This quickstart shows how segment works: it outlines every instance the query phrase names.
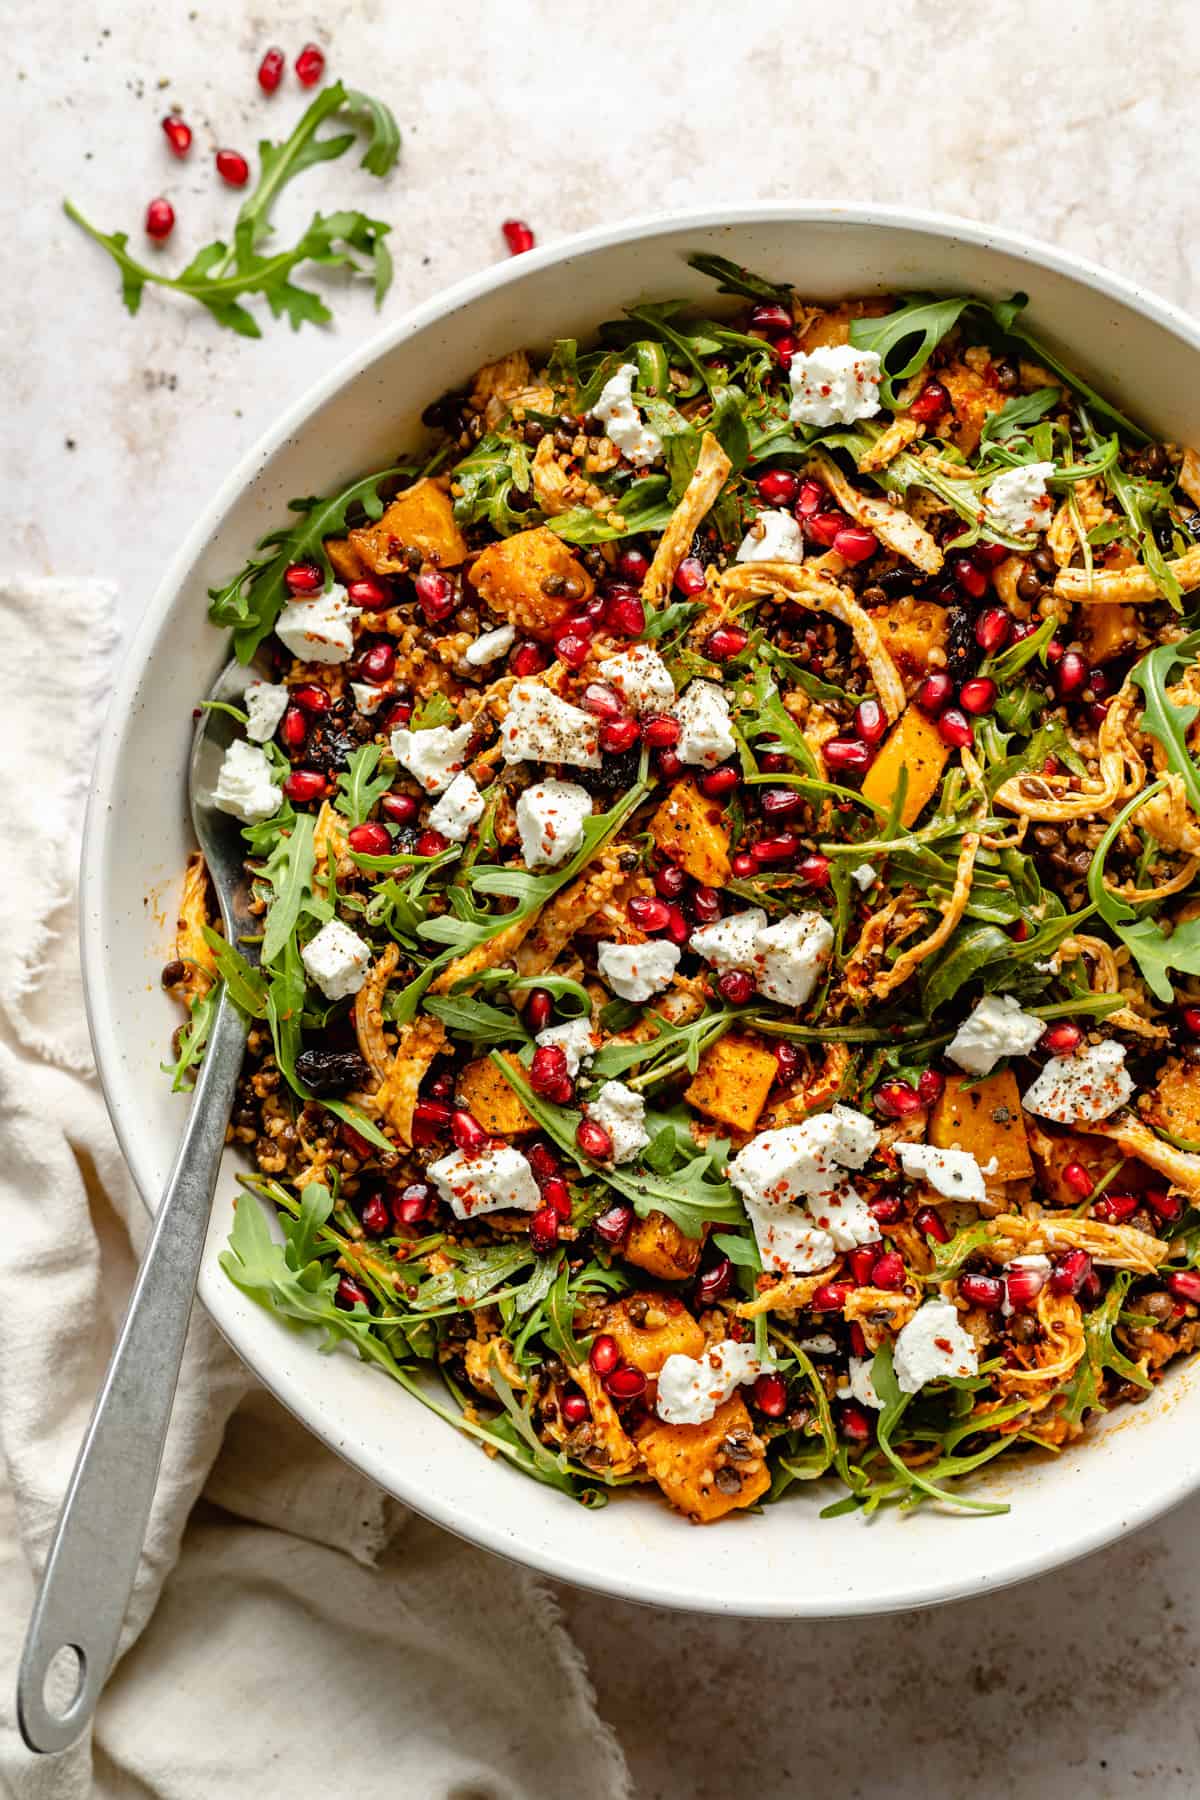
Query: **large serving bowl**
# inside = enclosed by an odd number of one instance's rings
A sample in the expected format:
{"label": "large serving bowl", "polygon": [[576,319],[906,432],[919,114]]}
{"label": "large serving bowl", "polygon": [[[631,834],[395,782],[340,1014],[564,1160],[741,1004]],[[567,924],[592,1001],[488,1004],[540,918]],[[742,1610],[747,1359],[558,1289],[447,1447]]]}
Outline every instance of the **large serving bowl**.
{"label": "large serving bowl", "polygon": [[[647,222],[595,232],[482,273],[396,322],[295,404],[239,466],[205,510],[166,575],[129,651],[100,745],[83,858],[83,949],[91,1027],[101,1078],[120,1141],[147,1202],[154,1206],[183,1125],[188,1098],[171,1094],[160,1065],[179,1015],[157,980],[170,948],[175,889],[191,842],[184,786],[193,710],[228,653],[222,636],[208,624],[206,590],[239,567],[255,539],[285,516],[290,497],[332,491],[421,441],[425,404],[510,347],[581,336],[637,298],[685,295],[713,304],[713,286],[687,267],[688,253],[706,249],[794,283],[806,298],[924,289],[998,297],[1028,291],[1030,327],[1056,345],[1070,363],[1164,438],[1200,441],[1200,333],[1169,306],[1058,251],[960,221],[876,209],[812,205],[752,209]],[[1137,1412],[1126,1410],[1059,1455],[981,1478],[978,1491],[1011,1502],[1008,1515],[977,1518],[938,1511],[819,1520],[827,1490],[801,1490],[757,1516],[737,1515],[714,1528],[696,1529],[650,1493],[620,1493],[605,1510],[589,1511],[494,1460],[352,1354],[321,1356],[312,1337],[295,1334],[227,1282],[216,1262],[231,1222],[236,1163],[226,1157],[199,1284],[202,1303],[257,1376],[335,1451],[402,1500],[462,1536],[555,1576],[627,1598],[732,1614],[824,1617],[904,1608],[951,1599],[1028,1577],[1103,1545],[1200,1487],[1200,1385],[1188,1367],[1172,1375]]]}

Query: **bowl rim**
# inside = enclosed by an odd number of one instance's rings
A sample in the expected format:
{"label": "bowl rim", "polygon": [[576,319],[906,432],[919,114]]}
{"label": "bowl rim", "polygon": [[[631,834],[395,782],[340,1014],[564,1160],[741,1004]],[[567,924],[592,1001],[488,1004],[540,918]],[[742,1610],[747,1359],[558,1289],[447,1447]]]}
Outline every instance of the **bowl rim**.
{"label": "bowl rim", "polygon": [[[767,224],[848,225],[917,232],[1001,252],[1037,270],[1049,269],[1124,304],[1200,352],[1200,323],[1157,293],[1094,262],[1027,234],[938,211],[864,202],[842,204],[817,198],[642,214],[585,230],[468,275],[402,314],[350,350],[300,395],[244,453],[204,506],[166,568],[122,655],[98,742],[85,815],[80,862],[80,944],[86,1015],[100,1086],[118,1143],[148,1211],[156,1179],[140,1148],[136,1111],[123,1105],[118,1076],[122,1058],[109,991],[104,942],[105,846],[128,720],[149,655],[190,566],[203,550],[218,522],[267,461],[337,392],[408,338],[484,295],[570,258],[677,232]],[[1127,1505],[1120,1522],[1080,1527],[1068,1552],[1039,1550],[1034,1541],[999,1573],[953,1574],[885,1602],[854,1593],[836,1613],[827,1606],[806,1609],[802,1595],[733,1606],[719,1597],[615,1570],[610,1579],[581,1570],[543,1546],[531,1545],[517,1555],[500,1519],[465,1525],[452,1506],[409,1488],[402,1465],[382,1471],[354,1457],[307,1413],[299,1384],[264,1369],[242,1346],[236,1326],[208,1316],[262,1384],[331,1450],[424,1516],[459,1537],[556,1580],[625,1600],[723,1616],[794,1618],[862,1617],[966,1599],[1069,1565],[1102,1548],[1118,1534],[1149,1524],[1183,1502],[1200,1486],[1200,1472],[1180,1475]]]}

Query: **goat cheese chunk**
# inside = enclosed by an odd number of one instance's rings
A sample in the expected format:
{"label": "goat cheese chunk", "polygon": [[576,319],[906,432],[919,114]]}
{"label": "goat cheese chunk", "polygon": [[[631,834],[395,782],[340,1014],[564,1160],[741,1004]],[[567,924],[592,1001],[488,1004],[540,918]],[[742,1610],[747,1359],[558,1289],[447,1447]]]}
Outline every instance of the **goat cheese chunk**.
{"label": "goat cheese chunk", "polygon": [[949,1377],[964,1378],[978,1374],[978,1353],[973,1339],[960,1323],[954,1305],[947,1301],[930,1300],[924,1304],[898,1334],[893,1353],[895,1373],[901,1392],[915,1394],[929,1382]]}
{"label": "goat cheese chunk", "polygon": [[814,1225],[807,1211],[794,1206],[764,1208],[745,1196],[744,1204],[752,1227],[764,1270],[781,1274],[814,1273],[827,1267],[834,1261],[835,1249],[832,1237]]}
{"label": "goat cheese chunk", "polygon": [[559,1025],[547,1027],[536,1035],[535,1042],[539,1047],[556,1047],[562,1049],[565,1055],[568,1076],[573,1079],[584,1065],[590,1063],[596,1052],[590,1021],[585,1018],[576,1018]]}
{"label": "goat cheese chunk", "polygon": [[681,954],[679,947],[663,939],[638,944],[600,943],[597,948],[597,966],[601,976],[616,995],[632,1002],[643,1002],[665,989],[672,979]]}
{"label": "goat cheese chunk", "polygon": [[774,1366],[773,1359],[760,1360],[751,1343],[741,1343],[726,1339],[706,1350],[698,1359],[676,1352],[665,1360],[658,1375],[656,1410],[659,1417],[669,1424],[700,1424],[708,1422],[739,1385],[755,1381],[761,1372]]}
{"label": "goat cheese chunk", "polygon": [[550,779],[533,785],[522,792],[516,803],[516,817],[524,860],[528,868],[556,866],[574,854],[582,845],[584,821],[592,815],[592,798],[586,790],[577,784]]}
{"label": "goat cheese chunk", "polygon": [[225,753],[212,800],[219,809],[240,819],[247,824],[257,824],[271,817],[280,807],[283,797],[282,788],[276,784],[271,764],[261,748],[240,739],[231,743]]}
{"label": "goat cheese chunk", "polygon": [[629,1161],[651,1141],[644,1127],[645,1104],[641,1096],[618,1080],[608,1080],[600,1089],[597,1095],[586,1103],[584,1109],[588,1117],[608,1132],[613,1146],[612,1161],[617,1164]]}
{"label": "goat cheese chunk", "polygon": [[504,656],[515,642],[516,632],[512,625],[503,625],[476,638],[464,653],[463,661],[471,668],[484,667]]}
{"label": "goat cheese chunk", "polygon": [[735,558],[736,562],[771,561],[801,562],[804,558],[805,546],[803,532],[791,514],[781,510],[766,510],[760,513],[741,543]]}
{"label": "goat cheese chunk", "polygon": [[879,1141],[879,1130],[865,1114],[836,1102],[828,1111],[813,1116],[797,1124],[769,1130],[751,1139],[729,1164],[729,1178],[748,1203],[763,1207],[787,1206],[811,1196],[827,1197],[839,1186],[844,1168],[861,1169]]}
{"label": "goat cheese chunk", "polygon": [[[985,1171],[972,1153],[954,1149],[941,1149],[932,1145],[897,1142],[894,1147],[904,1173],[909,1179],[924,1181],[937,1193],[950,1199],[978,1203],[986,1200]],[[995,1172],[995,1158],[987,1165],[987,1172]]]}
{"label": "goat cheese chunk", "polygon": [[638,715],[667,712],[675,703],[675,686],[666,665],[656,651],[643,643],[599,662],[597,672],[601,679],[613,687],[630,711]]}
{"label": "goat cheese chunk", "polygon": [[728,699],[720,686],[707,680],[694,680],[688,685],[674,708],[674,715],[682,729],[675,751],[683,763],[711,768],[735,754],[736,746],[729,723],[730,711]]}
{"label": "goat cheese chunk", "polygon": [[1095,1123],[1106,1118],[1128,1102],[1134,1091],[1134,1083],[1124,1066],[1126,1049],[1114,1040],[1106,1040],[1094,1046],[1084,1046],[1075,1055],[1051,1058],[1023,1096],[1022,1103],[1026,1110],[1064,1125]]}
{"label": "goat cheese chunk", "polygon": [[1045,1029],[1043,1021],[1024,1011],[1011,995],[989,995],[981,999],[947,1046],[946,1055],[966,1072],[982,1076],[989,1074],[997,1062],[1006,1057],[1026,1055],[1040,1039]]}
{"label": "goat cheese chunk", "polygon": [[764,910],[752,907],[698,928],[689,939],[689,948],[720,971],[731,969],[751,970],[755,968],[756,944],[759,933],[767,929],[768,917]]}
{"label": "goat cheese chunk", "polygon": [[829,1191],[809,1197],[807,1204],[808,1214],[815,1227],[830,1237],[837,1251],[846,1252],[859,1245],[877,1241],[880,1227],[862,1197],[848,1182],[843,1182]]}
{"label": "goat cheese chunk", "polygon": [[807,1002],[830,956],[834,940],[833,927],[823,915],[815,913],[791,914],[758,932],[755,941],[755,969],[759,991],[768,998],[788,1007],[799,1007]]}
{"label": "goat cheese chunk", "polygon": [[881,364],[879,354],[846,345],[819,346],[810,352],[798,352],[792,357],[789,369],[792,397],[788,414],[790,423],[820,427],[851,423],[876,414],[880,409],[878,389],[881,379]]}
{"label": "goat cheese chunk", "polygon": [[509,1144],[498,1144],[476,1155],[455,1151],[429,1166],[428,1171],[442,1198],[450,1207],[456,1218],[464,1220],[486,1213],[504,1210],[536,1211],[541,1204],[541,1194],[530,1164],[524,1155]]}
{"label": "goat cheese chunk", "polygon": [[521,680],[510,691],[508,712],[501,728],[501,742],[505,762],[538,761],[569,764],[586,768],[601,767],[597,720],[588,713],[564,700],[543,684]]}
{"label": "goat cheese chunk", "polygon": [[272,738],[289,704],[288,690],[285,685],[254,681],[247,687],[244,697],[248,718],[246,734],[249,739],[258,743],[265,743]]}
{"label": "goat cheese chunk", "polygon": [[351,682],[350,687],[354,704],[358,712],[365,717],[372,716],[389,696],[390,690],[387,686],[379,687],[357,682]]}
{"label": "goat cheese chunk", "polygon": [[456,775],[429,813],[428,822],[430,827],[452,841],[463,842],[468,836],[472,825],[480,819],[485,809],[484,797],[472,777],[464,771]]}
{"label": "goat cheese chunk", "polygon": [[354,642],[352,626],[362,610],[349,604],[344,586],[335,583],[321,594],[310,599],[290,601],[283,607],[275,626],[275,633],[290,652],[300,661],[333,664],[347,660],[353,652]]}
{"label": "goat cheese chunk", "polygon": [[851,878],[862,892],[866,892],[878,879],[878,871],[873,865],[867,862],[863,862],[850,870]]}
{"label": "goat cheese chunk", "polygon": [[594,417],[603,423],[607,437],[630,462],[641,466],[659,460],[663,453],[662,439],[646,424],[632,400],[632,389],[637,376],[636,364],[624,363],[606,383],[591,410]]}
{"label": "goat cheese chunk", "polygon": [[876,1410],[882,1410],[885,1404],[875,1388],[872,1373],[873,1358],[863,1358],[851,1356],[848,1363],[848,1381],[838,1385],[838,1398],[854,1398],[862,1404]]}
{"label": "goat cheese chunk", "polygon": [[1046,530],[1053,520],[1054,500],[1047,492],[1046,481],[1056,472],[1053,462],[1036,462],[1004,471],[990,484],[983,494],[986,510],[985,523],[1012,535],[1026,535]]}
{"label": "goat cheese chunk", "polygon": [[473,733],[473,727],[469,722],[456,727],[440,726],[417,730],[401,727],[392,732],[390,742],[393,755],[414,777],[429,795],[438,795],[444,791],[463,768],[467,746]]}
{"label": "goat cheese chunk", "polygon": [[340,920],[332,919],[325,924],[301,950],[301,959],[307,973],[329,1000],[336,1001],[357,993],[365,981],[372,955],[371,946]]}

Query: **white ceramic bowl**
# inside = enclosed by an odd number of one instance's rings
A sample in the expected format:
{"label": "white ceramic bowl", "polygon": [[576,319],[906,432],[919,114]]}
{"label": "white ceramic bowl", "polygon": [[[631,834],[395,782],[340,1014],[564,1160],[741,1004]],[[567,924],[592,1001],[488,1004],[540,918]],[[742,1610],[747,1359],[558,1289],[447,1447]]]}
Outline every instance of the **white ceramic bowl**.
{"label": "white ceramic bowl", "polygon": [[[1166,438],[1200,441],[1200,333],[1170,306],[1060,252],[962,221],[879,209],[806,205],[677,217],[594,232],[481,273],[393,324],[306,395],[240,464],[202,515],[162,582],[126,660],[100,746],[83,857],[83,949],[92,1034],[104,1089],[122,1145],[147,1203],[154,1204],[182,1127],[187,1098],[172,1095],[159,1067],[178,1015],[157,981],[169,950],[176,884],[191,843],[184,794],[192,709],[226,657],[225,642],[206,620],[206,589],[238,567],[257,537],[285,516],[290,496],[328,492],[420,440],[422,407],[508,347],[587,333],[637,297],[694,296],[712,304],[713,287],[686,266],[690,251],[713,250],[820,298],[902,289],[1032,296],[1028,319],[1081,371]],[[910,1517],[817,1519],[828,1493],[802,1492],[758,1516],[738,1516],[714,1529],[695,1529],[648,1494],[625,1494],[595,1513],[493,1461],[378,1373],[345,1354],[326,1358],[232,1287],[216,1265],[230,1222],[235,1169],[228,1163],[219,1186],[199,1290],[204,1305],[256,1374],[327,1444],[403,1501],[468,1539],[566,1580],[632,1599],[731,1614],[824,1617],[922,1606],[1023,1579],[1102,1545],[1175,1504],[1200,1485],[1200,1387],[1185,1368],[1150,1399],[1052,1460],[984,1478],[979,1491],[1011,1501],[1007,1516],[975,1518],[925,1509]]]}

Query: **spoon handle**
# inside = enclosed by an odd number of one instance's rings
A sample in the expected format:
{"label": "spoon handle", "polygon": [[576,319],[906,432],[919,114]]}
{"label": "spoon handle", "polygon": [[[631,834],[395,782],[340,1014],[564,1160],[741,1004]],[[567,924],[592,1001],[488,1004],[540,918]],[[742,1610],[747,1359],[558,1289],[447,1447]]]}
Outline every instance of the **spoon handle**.
{"label": "spoon handle", "polygon": [[[18,1717],[23,1740],[33,1751],[49,1753],[66,1749],[90,1720],[113,1661],[138,1566],[172,1407],[216,1179],[245,1045],[246,1027],[226,992],[220,999],[185,1129],[109,1365],[73,1470],[29,1624],[18,1679]],[[62,1649],[75,1652],[77,1691],[61,1709],[46,1698],[46,1676]],[[56,1671],[56,1692],[64,1686]]]}

